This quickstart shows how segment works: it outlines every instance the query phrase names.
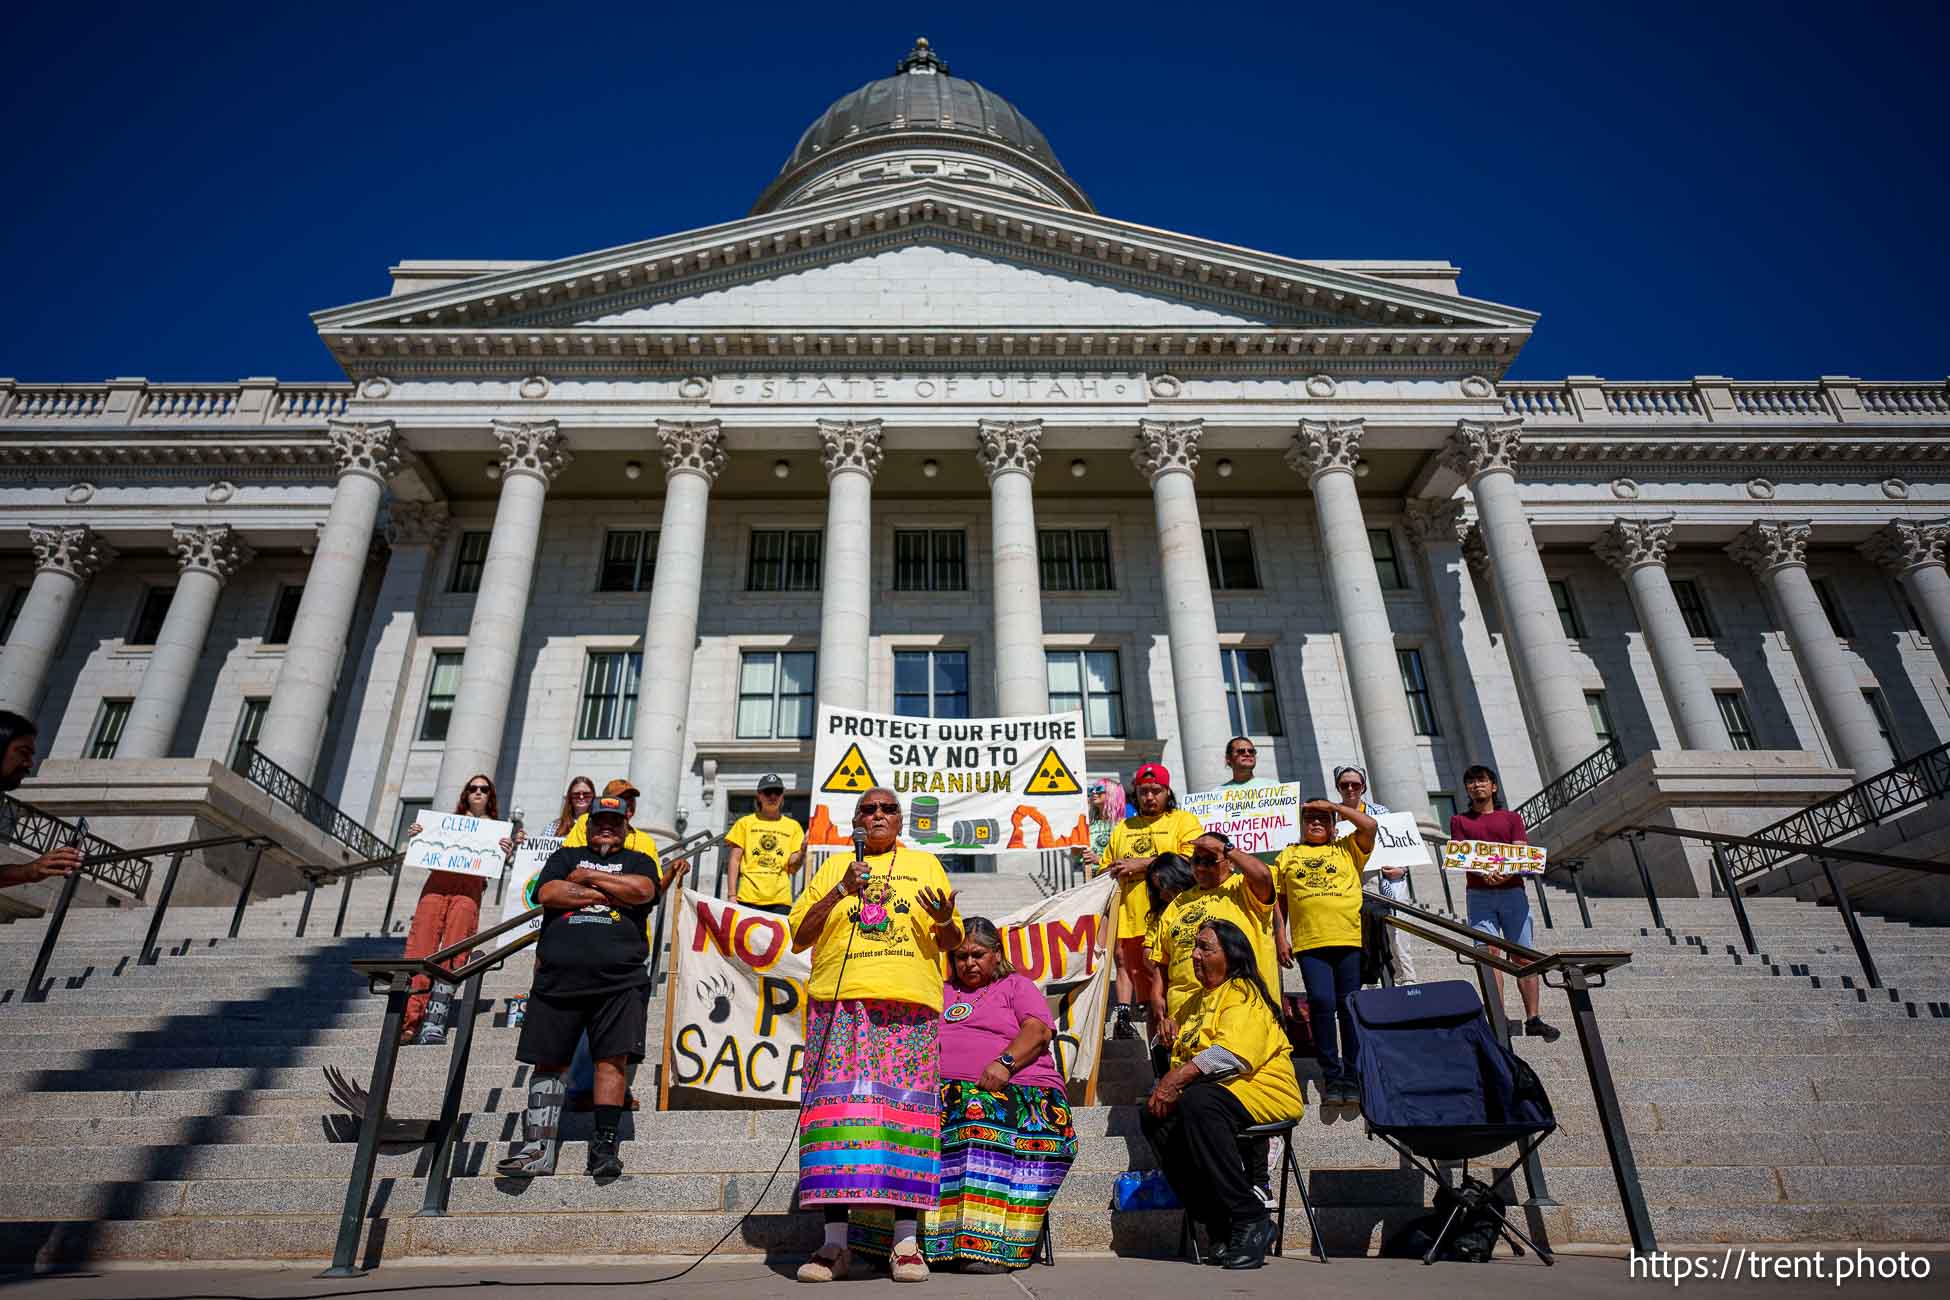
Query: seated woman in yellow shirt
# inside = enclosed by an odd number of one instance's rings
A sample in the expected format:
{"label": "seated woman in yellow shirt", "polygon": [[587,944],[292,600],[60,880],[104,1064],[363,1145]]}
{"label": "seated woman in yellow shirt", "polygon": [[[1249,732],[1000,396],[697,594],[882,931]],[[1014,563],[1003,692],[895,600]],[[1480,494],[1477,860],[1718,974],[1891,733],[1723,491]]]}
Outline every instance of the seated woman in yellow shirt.
{"label": "seated woman in yellow shirt", "polygon": [[1192,958],[1200,989],[1186,1005],[1173,1050],[1173,1068],[1154,1086],[1141,1124],[1180,1203],[1206,1226],[1216,1262],[1231,1270],[1259,1268],[1277,1230],[1248,1177],[1238,1146],[1240,1133],[1250,1125],[1300,1118],[1304,1107],[1274,1000],[1258,970],[1252,943],[1239,927],[1226,920],[1211,920],[1197,932]]}
{"label": "seated woman in yellow shirt", "polygon": [[1149,1003],[1153,976],[1143,950],[1153,911],[1144,876],[1153,857],[1167,852],[1190,856],[1192,842],[1203,830],[1195,815],[1177,808],[1169,771],[1162,763],[1144,763],[1135,771],[1132,785],[1139,812],[1119,823],[1112,831],[1099,867],[1118,878],[1116,969],[1118,1003],[1112,1036],[1132,1039],[1138,1035],[1131,1023],[1131,1007]]}
{"label": "seated woman in yellow shirt", "polygon": [[[1361,808],[1314,799],[1302,807],[1302,841],[1283,850],[1273,870],[1280,889],[1280,960],[1284,966],[1298,960],[1307,994],[1310,1021],[1323,1079],[1321,1099],[1324,1104],[1358,1105],[1359,1090],[1355,1081],[1356,1045],[1345,999],[1361,988],[1362,868],[1375,848],[1376,820]],[[1332,837],[1337,818],[1352,823],[1353,831],[1337,840]],[[1348,1049],[1345,1061],[1339,1050],[1339,1037],[1345,1037]]]}

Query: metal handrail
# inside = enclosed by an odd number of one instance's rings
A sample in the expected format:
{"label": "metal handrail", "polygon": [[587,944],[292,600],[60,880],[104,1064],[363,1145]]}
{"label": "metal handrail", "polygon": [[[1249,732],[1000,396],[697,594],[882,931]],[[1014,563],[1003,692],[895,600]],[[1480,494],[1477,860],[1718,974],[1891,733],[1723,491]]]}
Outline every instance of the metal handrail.
{"label": "metal handrail", "polygon": [[300,815],[304,820],[368,858],[377,858],[391,851],[392,845],[358,822],[293,774],[262,753],[256,745],[246,745],[240,750],[235,771]]}
{"label": "metal handrail", "polygon": [[74,844],[82,849],[84,860],[80,873],[131,894],[138,901],[145,897],[154,866],[146,857],[132,854],[92,833],[77,839],[77,826],[9,795],[0,795],[0,825],[5,827],[5,838],[41,856],[54,848]]}
{"label": "metal handrail", "polygon": [[1534,831],[1553,815],[1592,790],[1624,768],[1625,761],[1622,743],[1614,737],[1545,787],[1516,810],[1529,830]]}
{"label": "metal handrail", "polygon": [[316,891],[320,884],[336,879],[344,880],[333,938],[342,937],[353,879],[369,870],[385,869],[391,880],[387,904],[380,932],[382,936],[389,933],[402,872],[394,869],[405,857],[404,851],[399,851],[384,856],[339,866],[306,865],[299,868],[307,883],[306,896],[293,937],[304,937]]}
{"label": "metal handrail", "polygon": [[1760,842],[1768,840],[1824,844],[1950,792],[1950,742],[1909,759],[1765,827],[1743,840],[1752,842],[1728,849],[1729,866],[1736,881],[1744,881],[1796,855]]}

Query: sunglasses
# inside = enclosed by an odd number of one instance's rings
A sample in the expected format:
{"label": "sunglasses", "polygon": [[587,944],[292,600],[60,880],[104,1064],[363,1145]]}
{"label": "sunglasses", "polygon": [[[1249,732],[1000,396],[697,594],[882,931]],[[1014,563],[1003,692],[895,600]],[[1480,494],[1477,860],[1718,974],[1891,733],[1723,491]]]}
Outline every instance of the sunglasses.
{"label": "sunglasses", "polygon": [[878,813],[897,815],[900,811],[900,805],[893,801],[873,803],[863,803],[858,806],[858,814],[863,815]]}
{"label": "sunglasses", "polygon": [[1232,751],[1234,755],[1256,755],[1256,748],[1248,746],[1249,747],[1237,747]]}
{"label": "sunglasses", "polygon": [[491,787],[487,786],[470,786],[465,788],[464,793],[471,795],[478,794],[485,795],[491,793]]}
{"label": "sunglasses", "polygon": [[594,796],[593,791],[579,790],[572,793],[570,797],[572,801],[583,802],[593,800]]}
{"label": "sunglasses", "polygon": [[1190,860],[1193,866],[1215,866],[1219,864],[1220,859],[1216,856],[1209,853],[1194,853]]}

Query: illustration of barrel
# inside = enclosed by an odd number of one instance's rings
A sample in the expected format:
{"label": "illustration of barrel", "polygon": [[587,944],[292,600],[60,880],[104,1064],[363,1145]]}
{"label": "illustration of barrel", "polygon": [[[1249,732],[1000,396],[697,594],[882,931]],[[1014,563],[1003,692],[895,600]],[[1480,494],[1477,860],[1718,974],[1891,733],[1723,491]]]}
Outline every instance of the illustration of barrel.
{"label": "illustration of barrel", "polygon": [[956,820],[953,824],[952,843],[958,846],[975,847],[988,847],[997,843],[1001,832],[1000,820],[991,818]]}
{"label": "illustration of barrel", "polygon": [[912,800],[909,810],[909,821],[912,832],[917,835],[932,835],[937,833],[939,818],[939,799],[933,796],[919,796]]}

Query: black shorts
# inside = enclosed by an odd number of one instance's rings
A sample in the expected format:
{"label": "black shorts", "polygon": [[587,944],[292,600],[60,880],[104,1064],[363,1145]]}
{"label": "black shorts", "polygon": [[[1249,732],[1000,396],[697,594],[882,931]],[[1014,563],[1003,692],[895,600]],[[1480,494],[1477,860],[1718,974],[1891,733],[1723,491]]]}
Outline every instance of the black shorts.
{"label": "black shorts", "polygon": [[740,906],[759,911],[783,916],[789,915],[793,907],[792,903],[774,904],[759,904],[739,903]]}
{"label": "black shorts", "polygon": [[607,993],[568,997],[530,995],[523,1021],[515,1059],[523,1063],[540,1066],[568,1066],[574,1059],[580,1038],[587,1030],[592,1056],[597,1060],[621,1056],[635,1063],[645,1057],[648,985]]}

